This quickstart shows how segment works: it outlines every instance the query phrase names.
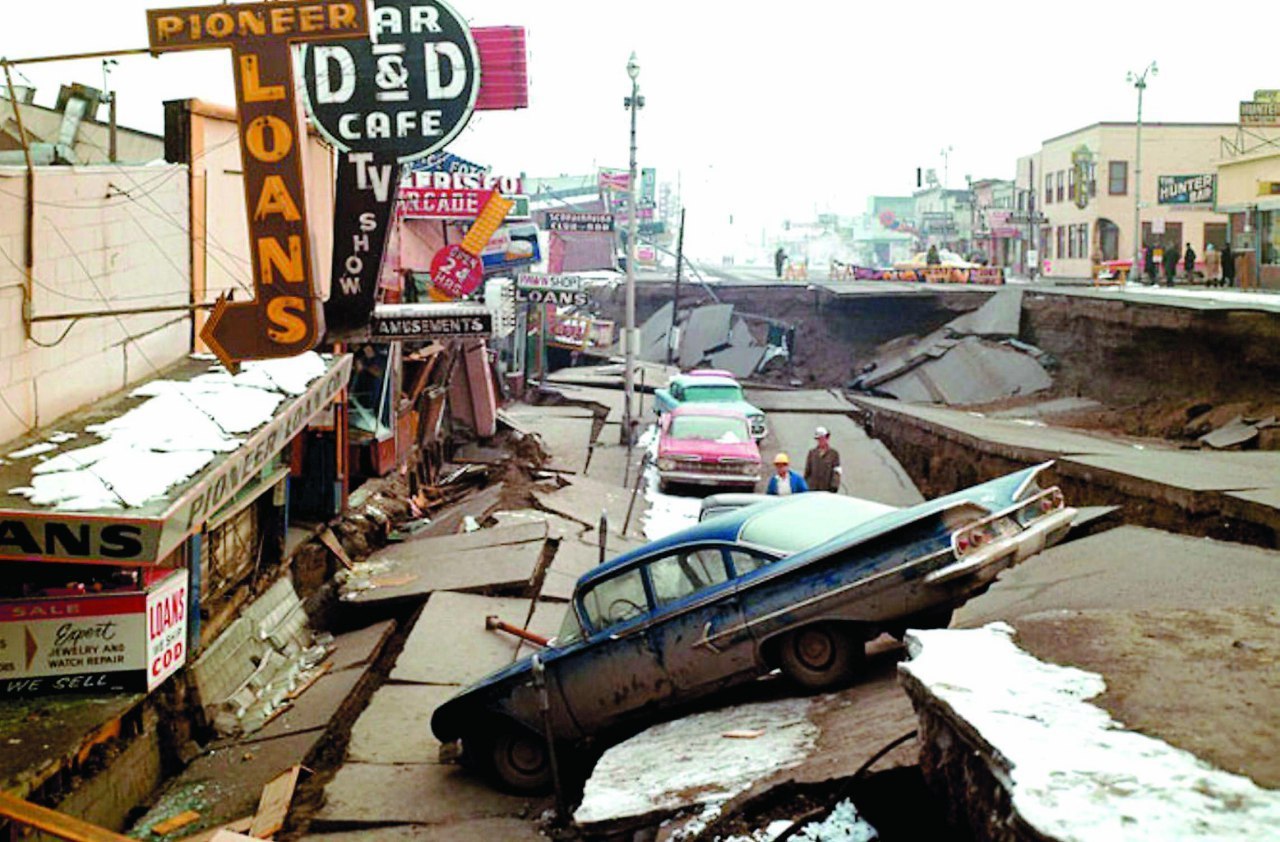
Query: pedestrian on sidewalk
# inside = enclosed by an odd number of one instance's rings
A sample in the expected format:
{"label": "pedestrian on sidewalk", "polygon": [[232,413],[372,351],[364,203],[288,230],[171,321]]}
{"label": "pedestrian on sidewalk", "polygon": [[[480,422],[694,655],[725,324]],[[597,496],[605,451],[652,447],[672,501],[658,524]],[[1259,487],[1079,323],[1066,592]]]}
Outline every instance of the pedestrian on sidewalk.
{"label": "pedestrian on sidewalk", "polygon": [[807,492],[809,489],[803,477],[791,471],[789,457],[784,453],[779,453],[774,457],[775,473],[769,480],[766,491],[767,495],[784,496]]}
{"label": "pedestrian on sidewalk", "polygon": [[1229,242],[1224,245],[1221,258],[1222,268],[1223,285],[1229,287],[1234,287],[1236,271],[1235,262],[1235,257]]}
{"label": "pedestrian on sidewalk", "polygon": [[1191,283],[1194,279],[1197,256],[1196,252],[1194,251],[1190,242],[1188,242],[1183,257],[1184,271],[1187,282]]}
{"label": "pedestrian on sidewalk", "polygon": [[820,426],[815,429],[814,437],[817,444],[808,452],[804,474],[804,479],[810,490],[819,491],[839,492],[842,470],[838,451],[830,447],[830,434],[827,428]]}
{"label": "pedestrian on sidewalk", "polygon": [[775,269],[777,278],[782,280],[783,272],[787,258],[785,250],[780,245],[774,255]]}
{"label": "pedestrian on sidewalk", "polygon": [[1156,251],[1149,247],[1144,250],[1145,254],[1144,261],[1144,271],[1147,282],[1151,284],[1158,284],[1158,272],[1156,264]]}
{"label": "pedestrian on sidewalk", "polygon": [[1220,253],[1216,250],[1213,243],[1206,244],[1205,265],[1206,286],[1218,286],[1221,282],[1221,270],[1222,266]]}
{"label": "pedestrian on sidewalk", "polygon": [[1176,248],[1164,249],[1163,260],[1163,266],[1165,275],[1166,285],[1173,288],[1179,256]]}

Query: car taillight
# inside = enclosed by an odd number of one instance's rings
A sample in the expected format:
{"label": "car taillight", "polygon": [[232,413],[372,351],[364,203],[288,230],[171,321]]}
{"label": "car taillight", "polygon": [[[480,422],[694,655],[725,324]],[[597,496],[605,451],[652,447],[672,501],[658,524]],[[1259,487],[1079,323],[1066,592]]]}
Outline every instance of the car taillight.
{"label": "car taillight", "polygon": [[956,534],[954,544],[956,553],[962,555],[1005,537],[1015,534],[1021,529],[1018,525],[1007,517],[1002,517],[991,520],[982,521],[967,527]]}

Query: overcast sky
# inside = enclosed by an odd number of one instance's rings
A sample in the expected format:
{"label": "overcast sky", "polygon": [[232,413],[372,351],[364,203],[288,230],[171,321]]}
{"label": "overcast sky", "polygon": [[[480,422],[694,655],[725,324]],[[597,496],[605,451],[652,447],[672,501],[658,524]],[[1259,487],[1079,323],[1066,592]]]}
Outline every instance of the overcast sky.
{"label": "overcast sky", "polygon": [[[458,0],[454,6],[475,25],[520,25],[528,29],[532,106],[524,112],[478,114],[450,150],[500,171],[552,175],[627,164],[626,60],[634,48],[641,64],[640,162],[671,182],[681,175],[693,242],[699,232],[724,234],[731,214],[739,234],[822,212],[862,213],[867,195],[910,193],[917,165],[943,172],[942,148],[950,146],[949,184],[963,187],[964,176],[1013,178],[1016,157],[1036,150],[1041,140],[1101,120],[1133,120],[1137,96],[1124,75],[1156,59],[1160,71],[1146,92],[1146,120],[1231,122],[1254,88],[1280,88],[1280,70],[1258,29],[1276,23],[1275,0],[1242,0],[1221,12],[1201,6],[1182,14],[1172,5],[1084,0],[1066,4],[918,2],[846,3],[818,0],[766,3],[753,0],[654,0],[631,4],[598,0]],[[158,0],[59,0],[53,3],[6,3],[0,54],[12,57],[146,46],[145,8],[183,4]],[[192,97],[232,103],[229,52],[124,57],[113,74],[123,124],[160,132],[164,99]],[[50,104],[60,82],[102,83],[99,61],[33,65],[22,70],[40,89],[37,101]]]}

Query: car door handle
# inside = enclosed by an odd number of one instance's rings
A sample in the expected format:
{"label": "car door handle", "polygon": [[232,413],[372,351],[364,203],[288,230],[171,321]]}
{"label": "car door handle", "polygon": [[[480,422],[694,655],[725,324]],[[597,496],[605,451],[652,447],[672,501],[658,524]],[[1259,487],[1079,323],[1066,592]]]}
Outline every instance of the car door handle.
{"label": "car door handle", "polygon": [[712,631],[713,621],[708,621],[703,628],[702,639],[698,642],[697,646],[704,646],[712,652],[718,654],[722,651],[710,640],[711,629]]}

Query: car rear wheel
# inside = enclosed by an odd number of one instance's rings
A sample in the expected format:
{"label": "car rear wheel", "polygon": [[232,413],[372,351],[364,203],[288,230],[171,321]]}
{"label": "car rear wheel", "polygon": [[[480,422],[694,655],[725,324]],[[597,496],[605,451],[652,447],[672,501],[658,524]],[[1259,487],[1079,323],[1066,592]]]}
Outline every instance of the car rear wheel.
{"label": "car rear wheel", "polygon": [[787,677],[804,688],[814,690],[824,690],[844,684],[853,678],[862,662],[865,654],[863,643],[834,624],[816,624],[799,629],[791,633],[783,640],[780,653],[780,665]]}
{"label": "car rear wheel", "polygon": [[549,751],[546,741],[541,737],[527,730],[511,727],[505,727],[499,729],[491,738],[489,755],[490,769],[500,784],[518,793],[539,794],[551,791],[553,780]]}

